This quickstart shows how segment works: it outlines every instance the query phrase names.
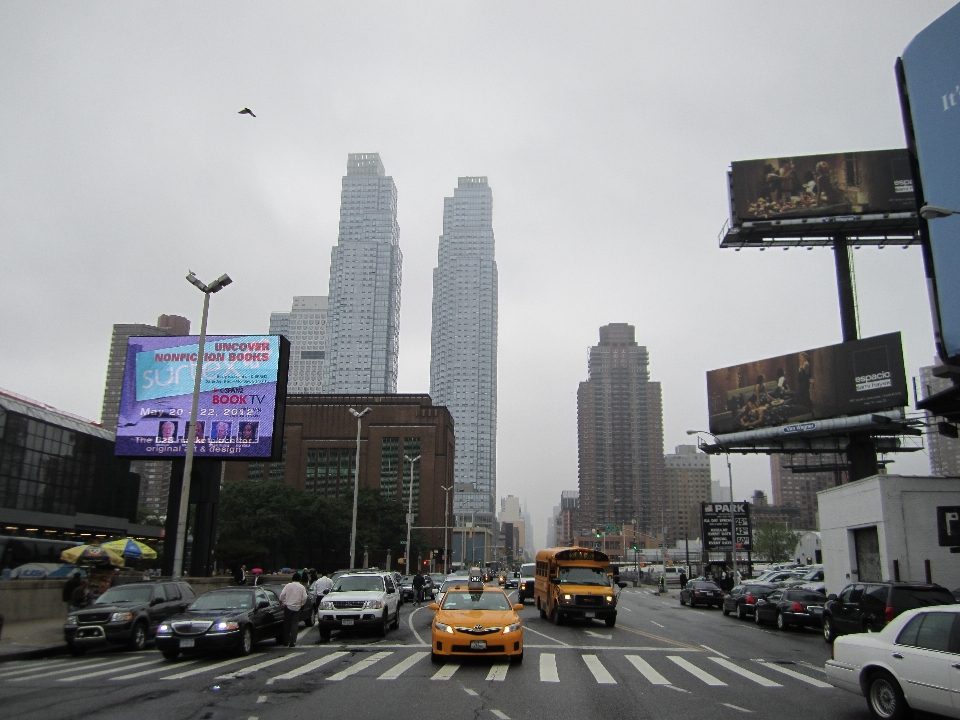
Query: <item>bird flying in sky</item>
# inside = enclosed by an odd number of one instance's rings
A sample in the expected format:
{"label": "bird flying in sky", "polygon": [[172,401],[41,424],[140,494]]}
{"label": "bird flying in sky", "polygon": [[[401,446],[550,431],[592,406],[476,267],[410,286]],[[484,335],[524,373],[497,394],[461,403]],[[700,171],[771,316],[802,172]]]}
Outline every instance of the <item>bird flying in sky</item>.
{"label": "bird flying in sky", "polygon": [[249,108],[245,108],[240,111],[238,111],[238,114],[247,114],[253,117],[257,117],[256,116]]}

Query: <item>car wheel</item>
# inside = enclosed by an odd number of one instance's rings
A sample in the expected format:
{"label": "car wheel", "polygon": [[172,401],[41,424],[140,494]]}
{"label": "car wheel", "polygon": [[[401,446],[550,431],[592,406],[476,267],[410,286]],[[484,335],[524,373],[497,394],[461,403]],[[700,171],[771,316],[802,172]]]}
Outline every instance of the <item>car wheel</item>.
{"label": "car wheel", "polygon": [[132,651],[141,651],[145,649],[147,642],[147,632],[145,624],[142,622],[137,622],[133,626],[128,644],[128,649]]}
{"label": "car wheel", "polygon": [[555,605],[551,618],[556,626],[559,626],[563,624],[563,619],[558,607]]}
{"label": "car wheel", "polygon": [[319,632],[320,640],[325,642],[330,641],[332,632],[329,628],[325,629],[320,627]]}
{"label": "car wheel", "polygon": [[253,634],[249,625],[243,628],[241,632],[240,641],[237,651],[239,655],[244,656],[248,655],[252,652],[253,646]]}
{"label": "car wheel", "polygon": [[74,643],[69,643],[68,646],[71,655],[78,657],[83,656],[87,652],[88,648]]}
{"label": "car wheel", "polygon": [[692,609],[696,607],[695,601],[694,600],[692,596],[691,596],[689,600],[689,607]]}
{"label": "car wheel", "polygon": [[311,610],[308,617],[305,621],[306,627],[312,627],[315,625],[317,618],[317,608],[314,606]]}
{"label": "car wheel", "polygon": [[178,649],[174,648],[169,648],[161,650],[162,656],[169,661],[173,661],[177,659],[180,653]]}
{"label": "car wheel", "polygon": [[868,683],[867,701],[869,710],[874,717],[883,720],[898,720],[905,717],[908,709],[902,690],[896,680],[888,673],[884,671],[879,671],[870,676]]}
{"label": "car wheel", "polygon": [[390,625],[390,628],[395,630],[399,628],[400,624],[399,604],[394,615],[393,621]]}
{"label": "car wheel", "polygon": [[729,616],[730,612],[727,608],[725,604],[724,603],[721,607],[722,614],[725,616]]}
{"label": "car wheel", "polygon": [[833,625],[831,618],[827,617],[823,617],[822,624],[823,636],[826,643],[833,643],[837,636],[837,634]]}
{"label": "car wheel", "polygon": [[776,625],[778,630],[785,631],[789,630],[790,626],[783,614],[778,612],[776,616]]}
{"label": "car wheel", "polygon": [[762,620],[758,609],[755,609],[754,614],[754,620],[757,625],[764,625],[763,620]]}
{"label": "car wheel", "polygon": [[431,652],[431,662],[434,664],[440,665],[444,664],[444,657],[434,652]]}
{"label": "car wheel", "polygon": [[541,619],[547,619],[547,615],[545,610],[543,606],[542,607],[539,601],[537,601],[537,607],[539,611],[539,615]]}
{"label": "car wheel", "polygon": [[521,651],[518,655],[510,656],[510,664],[522,664],[523,660],[523,652]]}
{"label": "car wheel", "polygon": [[686,604],[682,593],[680,593],[679,598],[679,599],[681,606],[685,605]]}
{"label": "car wheel", "polygon": [[377,629],[377,635],[380,637],[384,637],[387,635],[388,625],[388,612],[386,608],[384,610],[381,621]]}
{"label": "car wheel", "polygon": [[738,604],[736,612],[738,620],[745,620],[747,617],[746,611],[743,605]]}
{"label": "car wheel", "polygon": [[616,617],[607,617],[609,618],[605,618],[605,622],[606,626],[611,628],[615,626],[616,622]]}

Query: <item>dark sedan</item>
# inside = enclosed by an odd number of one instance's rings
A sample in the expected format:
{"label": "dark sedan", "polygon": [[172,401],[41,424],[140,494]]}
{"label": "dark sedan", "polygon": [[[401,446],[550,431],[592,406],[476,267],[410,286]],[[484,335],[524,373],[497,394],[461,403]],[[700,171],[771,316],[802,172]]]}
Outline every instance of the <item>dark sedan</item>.
{"label": "dark sedan", "polygon": [[207,650],[230,649],[241,655],[249,655],[255,643],[265,639],[276,639],[279,644],[283,642],[283,613],[278,597],[273,591],[260,587],[235,587],[210,591],[197,598],[184,612],[162,623],[157,630],[156,645],[166,659],[173,660],[182,652],[191,653]]}
{"label": "dark sedan", "polygon": [[722,611],[724,615],[729,615],[732,611],[741,620],[753,615],[758,599],[766,597],[777,589],[775,586],[765,583],[751,582],[739,585],[733,588],[731,592],[724,600]]}
{"label": "dark sedan", "polygon": [[758,599],[755,608],[755,620],[758,625],[768,622],[776,624],[778,629],[785,630],[798,626],[804,627],[813,625],[820,626],[822,619],[823,607],[827,599],[825,595],[807,590],[796,588],[785,588],[776,590],[765,597]]}
{"label": "dark sedan", "polygon": [[717,584],[707,581],[690,581],[680,592],[680,604],[683,605],[688,603],[691,608],[701,605],[712,605],[718,608],[723,607],[724,595],[722,590]]}

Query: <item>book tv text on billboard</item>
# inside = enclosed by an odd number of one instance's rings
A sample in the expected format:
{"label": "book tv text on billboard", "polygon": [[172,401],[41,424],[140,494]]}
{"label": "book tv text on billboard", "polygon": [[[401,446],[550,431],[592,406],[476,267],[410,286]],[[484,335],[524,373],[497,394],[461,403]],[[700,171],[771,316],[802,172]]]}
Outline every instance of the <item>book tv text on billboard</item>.
{"label": "book tv text on billboard", "polygon": [[804,351],[715,370],[707,372],[707,383],[710,433],[722,434],[850,415],[856,415],[907,406],[908,399],[900,332]]}
{"label": "book tv text on billboard", "polygon": [[[276,448],[282,439],[289,343],[279,335],[256,335],[252,336],[207,336],[205,345],[195,437],[195,456],[222,459],[270,458],[276,455]],[[128,343],[117,430],[116,455],[125,457],[166,458],[185,456],[190,429],[190,415],[199,347],[197,338],[192,336],[172,337],[130,337]]]}

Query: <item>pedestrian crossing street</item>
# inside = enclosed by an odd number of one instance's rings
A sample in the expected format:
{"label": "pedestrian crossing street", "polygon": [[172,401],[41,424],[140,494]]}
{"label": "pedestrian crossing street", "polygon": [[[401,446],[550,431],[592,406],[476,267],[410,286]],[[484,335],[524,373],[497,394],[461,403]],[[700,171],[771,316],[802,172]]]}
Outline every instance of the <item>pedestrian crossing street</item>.
{"label": "pedestrian crossing street", "polygon": [[0,685],[29,686],[34,682],[48,689],[53,683],[70,684],[96,677],[105,682],[120,682],[145,679],[165,683],[200,678],[222,681],[252,677],[270,687],[301,679],[313,679],[333,683],[359,678],[383,681],[417,680],[443,682],[455,679],[464,682],[508,682],[515,678],[525,682],[560,683],[580,672],[600,685],[613,686],[634,681],[687,692],[741,685],[777,690],[792,685],[796,689],[828,689],[833,687],[817,677],[817,669],[758,660],[732,660],[705,652],[687,652],[682,655],[666,652],[582,651],[568,648],[527,650],[525,664],[521,666],[500,661],[459,663],[455,659],[437,667],[429,661],[430,652],[415,647],[367,652],[317,650],[313,648],[279,653],[269,652],[243,657],[211,656],[185,659],[171,664],[154,651],[118,655],[113,653],[84,659],[61,658],[0,665]]}

